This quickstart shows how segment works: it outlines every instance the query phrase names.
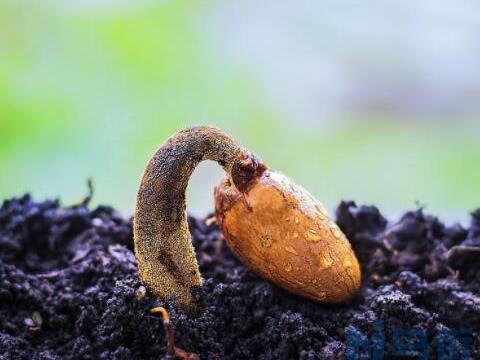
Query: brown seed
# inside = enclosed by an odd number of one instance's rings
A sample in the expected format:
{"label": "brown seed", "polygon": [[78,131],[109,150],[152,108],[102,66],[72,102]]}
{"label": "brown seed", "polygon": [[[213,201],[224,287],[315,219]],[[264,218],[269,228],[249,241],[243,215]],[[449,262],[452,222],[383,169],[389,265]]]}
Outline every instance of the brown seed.
{"label": "brown seed", "polygon": [[[248,190],[243,192],[237,190],[227,178],[215,189],[215,198],[217,221],[228,243],[236,255],[249,267],[265,278],[287,290],[321,302],[340,303],[347,301],[356,293],[360,285],[360,267],[351,247],[338,227],[325,213],[323,206],[316,204],[314,199],[303,189],[281,174],[267,169],[253,180]],[[285,253],[268,253],[268,258],[257,254],[258,249],[252,236],[268,232],[277,246],[283,246]],[[298,267],[299,271],[293,271],[293,265],[290,261],[292,252],[288,250],[294,250],[299,259],[312,259],[311,263],[305,262]],[[272,263],[278,268],[286,270],[282,273],[268,271],[266,263]],[[322,216],[320,224],[318,216],[312,216],[312,211],[306,209],[321,210]],[[291,246],[291,240],[295,238],[295,250]],[[337,283],[345,283],[349,286],[338,286]],[[282,219],[282,221],[272,221],[272,219]],[[299,287],[300,282],[306,285]]]}

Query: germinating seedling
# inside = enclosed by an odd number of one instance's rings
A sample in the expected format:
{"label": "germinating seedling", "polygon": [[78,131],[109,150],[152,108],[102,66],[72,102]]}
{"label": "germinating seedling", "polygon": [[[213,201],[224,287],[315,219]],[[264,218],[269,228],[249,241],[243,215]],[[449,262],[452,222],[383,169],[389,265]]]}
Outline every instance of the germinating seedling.
{"label": "germinating seedling", "polygon": [[135,250],[142,281],[152,293],[163,300],[167,300],[174,296],[179,305],[190,312],[198,312],[199,306],[194,299],[193,291],[203,285],[186,219],[186,190],[189,179],[196,166],[203,160],[217,161],[226,171],[226,176],[215,190],[215,208],[217,222],[230,248],[240,260],[259,275],[288,291],[324,303],[344,303],[354,296],[360,287],[361,276],[359,264],[349,242],[339,228],[327,214],[323,206],[302,188],[280,173],[269,169],[265,163],[217,128],[206,126],[199,126],[176,133],[159,148],[147,165],[138,192],[134,225]]}

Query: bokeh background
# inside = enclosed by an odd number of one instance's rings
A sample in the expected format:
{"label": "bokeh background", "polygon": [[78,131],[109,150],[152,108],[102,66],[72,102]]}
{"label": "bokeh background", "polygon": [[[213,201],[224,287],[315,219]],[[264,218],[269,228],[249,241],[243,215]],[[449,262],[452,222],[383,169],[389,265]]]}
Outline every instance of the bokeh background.
{"label": "bokeh background", "polygon": [[[273,166],[294,178],[332,210],[342,198],[377,205],[390,216],[423,204],[429,212],[459,221],[480,204],[480,2],[476,1],[332,1],[111,1],[47,1],[1,0],[0,5],[0,199],[30,191],[36,198],[59,197],[67,205],[86,195],[86,179],[91,176],[96,184],[95,203],[111,204],[128,213],[133,212],[136,189],[145,164],[156,148],[172,133],[187,126],[206,123],[221,127]],[[223,177],[219,167],[208,163],[199,168],[189,186],[190,210],[199,216],[212,210],[212,187]]]}

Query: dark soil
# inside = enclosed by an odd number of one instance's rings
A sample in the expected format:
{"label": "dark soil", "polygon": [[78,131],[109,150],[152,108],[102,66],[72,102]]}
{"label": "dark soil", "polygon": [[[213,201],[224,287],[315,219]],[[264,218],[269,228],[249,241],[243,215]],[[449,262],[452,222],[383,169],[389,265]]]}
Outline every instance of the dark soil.
{"label": "dark soil", "polygon": [[480,209],[473,213],[470,226],[466,228],[459,225],[446,226],[436,218],[425,214],[421,209],[407,213],[394,223],[388,222],[375,207],[357,206],[352,202],[342,202],[337,210],[337,221],[351,241],[361,262],[364,277],[362,291],[352,303],[346,306],[321,305],[287,293],[260,279],[234,258],[226,245],[222,250],[222,259],[215,258],[215,249],[220,233],[215,225],[207,226],[202,219],[188,218],[205,284],[198,296],[205,310],[198,318],[192,318],[176,307],[174,301],[164,304],[143,293],[132,248],[132,219],[125,219],[109,207],[99,207],[91,212],[86,205],[64,208],[56,201],[35,202],[28,196],[4,202],[0,210],[0,359],[155,359],[167,357],[165,333],[159,316],[150,314],[149,309],[156,305],[165,305],[170,312],[177,345],[189,351],[198,353],[202,359],[296,359],[341,358],[346,350],[346,331],[363,331],[370,339],[376,320],[383,320],[385,329],[385,356],[392,356],[392,330],[397,327],[424,329],[428,336],[430,355],[435,355],[435,336],[441,329],[470,327],[474,329],[471,357],[480,359],[480,342],[477,332],[480,322],[480,253]]}

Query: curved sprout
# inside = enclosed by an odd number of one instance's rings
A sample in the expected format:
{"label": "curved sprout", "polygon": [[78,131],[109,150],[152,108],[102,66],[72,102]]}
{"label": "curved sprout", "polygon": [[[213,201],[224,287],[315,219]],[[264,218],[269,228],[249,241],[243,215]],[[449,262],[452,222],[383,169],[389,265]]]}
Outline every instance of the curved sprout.
{"label": "curved sprout", "polygon": [[185,194],[189,179],[196,166],[203,160],[212,160],[218,162],[229,175],[235,159],[245,152],[233,139],[215,127],[201,126],[178,132],[164,143],[157,151],[147,165],[139,188],[134,219],[134,235],[135,249],[141,280],[154,295],[166,300],[174,295],[179,305],[191,311],[195,311],[197,306],[191,291],[201,286],[202,281],[186,219],[186,198]]}

